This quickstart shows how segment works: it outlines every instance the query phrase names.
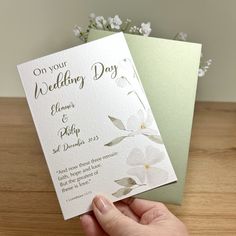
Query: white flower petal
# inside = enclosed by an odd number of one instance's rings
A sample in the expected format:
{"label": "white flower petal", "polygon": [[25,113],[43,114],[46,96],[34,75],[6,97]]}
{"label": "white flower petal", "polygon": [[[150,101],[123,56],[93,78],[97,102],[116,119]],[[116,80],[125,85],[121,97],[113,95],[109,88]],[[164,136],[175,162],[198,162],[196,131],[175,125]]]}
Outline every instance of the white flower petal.
{"label": "white flower petal", "polygon": [[143,110],[140,109],[137,113],[139,119],[141,124],[144,123],[144,122],[145,118],[144,120],[145,115],[143,111]]}
{"label": "white flower petal", "polygon": [[145,164],[144,154],[143,153],[140,149],[136,148],[134,148],[129,154],[127,158],[127,164],[132,166],[143,165]]}
{"label": "white flower petal", "polygon": [[116,82],[117,86],[123,88],[128,86],[129,84],[126,78],[122,76],[122,77],[116,79]]}
{"label": "white flower petal", "polygon": [[165,184],[168,179],[168,172],[162,169],[153,167],[149,167],[146,172],[148,184],[151,185],[159,186],[160,185]]}
{"label": "white flower petal", "polygon": [[147,127],[151,126],[154,120],[153,117],[152,113],[150,109],[148,109],[147,114],[145,121],[145,126]]}
{"label": "white flower petal", "polygon": [[162,151],[158,148],[152,146],[148,146],[147,148],[146,146],[145,153],[146,159],[147,164],[152,165],[157,164],[155,163],[161,162],[164,158],[165,156],[163,151]]}
{"label": "white flower petal", "polygon": [[145,181],[145,176],[146,178],[145,174],[145,170],[144,167],[135,167],[130,169],[126,172],[130,175],[132,175],[137,177],[141,183],[144,183]]}
{"label": "white flower petal", "polygon": [[134,137],[134,136],[142,134],[141,129],[139,130],[133,131],[128,134],[129,137]]}
{"label": "white flower petal", "polygon": [[121,25],[122,23],[122,22],[118,15],[115,15],[114,19],[114,23],[117,25]]}
{"label": "white flower petal", "polygon": [[136,131],[137,130],[140,128],[140,122],[139,118],[133,115],[129,117],[127,123],[127,129],[130,130]]}
{"label": "white flower petal", "polygon": [[144,128],[146,129],[141,129],[141,133],[145,135],[159,135],[159,132],[156,130],[155,130],[148,128]]}

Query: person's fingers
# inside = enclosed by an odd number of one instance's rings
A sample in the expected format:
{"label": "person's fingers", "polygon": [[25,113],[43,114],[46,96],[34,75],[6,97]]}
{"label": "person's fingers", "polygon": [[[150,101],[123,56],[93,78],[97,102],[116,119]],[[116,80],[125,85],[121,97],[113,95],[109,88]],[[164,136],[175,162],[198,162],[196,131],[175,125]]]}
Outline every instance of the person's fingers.
{"label": "person's fingers", "polygon": [[93,201],[93,210],[96,217],[103,230],[110,235],[115,236],[131,235],[138,230],[143,231],[142,225],[139,224],[130,218],[124,215],[115,207],[113,203],[104,197],[102,196],[96,196]]}
{"label": "person's fingers", "polygon": [[130,207],[130,208],[137,216],[141,217],[147,212],[154,208],[156,209],[155,212],[158,211],[163,213],[167,213],[169,212],[165,205],[159,202],[154,202],[146,200],[134,198],[128,198],[121,201],[126,204]]}
{"label": "person's fingers", "polygon": [[81,216],[80,217],[80,223],[84,232],[86,236],[107,236],[107,235],[102,229],[93,215],[89,214],[85,214]]}
{"label": "person's fingers", "polygon": [[148,210],[141,216],[140,223],[146,225],[154,224],[157,225],[157,223],[163,222],[169,220],[170,220],[171,216],[166,208],[164,208],[160,205],[159,204],[155,206]]}
{"label": "person's fingers", "polygon": [[129,206],[121,201],[117,202],[115,202],[114,205],[118,208],[120,212],[126,216],[127,216],[137,222],[139,222],[140,218],[131,210]]}

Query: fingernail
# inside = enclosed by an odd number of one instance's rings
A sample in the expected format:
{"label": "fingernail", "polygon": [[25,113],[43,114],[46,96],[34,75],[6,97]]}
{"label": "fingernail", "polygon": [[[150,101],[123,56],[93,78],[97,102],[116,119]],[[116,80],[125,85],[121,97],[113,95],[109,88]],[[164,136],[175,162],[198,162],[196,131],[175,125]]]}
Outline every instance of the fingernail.
{"label": "fingernail", "polygon": [[109,211],[112,207],[112,205],[105,197],[101,196],[96,196],[93,201],[94,204],[97,209],[103,214],[104,214]]}

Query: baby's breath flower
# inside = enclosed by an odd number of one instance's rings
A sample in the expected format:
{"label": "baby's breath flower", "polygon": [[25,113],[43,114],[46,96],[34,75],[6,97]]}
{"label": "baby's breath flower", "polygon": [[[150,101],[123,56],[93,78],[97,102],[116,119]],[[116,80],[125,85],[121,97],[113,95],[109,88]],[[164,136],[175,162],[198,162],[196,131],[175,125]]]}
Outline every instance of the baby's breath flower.
{"label": "baby's breath flower", "polygon": [[[146,36],[149,36],[151,32],[151,24],[150,22],[144,23],[142,23],[140,27],[131,24],[131,19],[126,19],[123,23],[122,21],[119,16],[120,15],[116,15],[113,17],[108,17],[107,21],[103,16],[97,16],[93,13],[92,12],[89,16],[89,24],[86,30],[84,32],[82,28],[82,27],[76,25],[73,29],[74,35],[84,42],[87,42],[89,33],[91,29],[101,29],[109,31],[115,31],[115,32],[119,31]],[[206,60],[203,64],[203,54],[201,53],[201,61],[198,73],[198,76],[201,77],[205,76],[206,73],[210,67],[212,63],[212,59]],[[177,40],[182,41],[186,41],[188,35],[184,32],[180,32],[175,35],[174,39]],[[117,82],[118,84],[123,86],[125,82],[124,78],[120,78]]]}
{"label": "baby's breath flower", "polygon": [[76,37],[80,37],[82,33],[82,27],[81,27],[77,25],[75,25],[73,29],[74,34]]}
{"label": "baby's breath flower", "polygon": [[143,34],[140,32],[140,28],[136,26],[132,26],[132,28],[131,26],[129,31],[130,33],[134,33]]}
{"label": "baby's breath flower", "polygon": [[205,76],[205,75],[209,68],[212,62],[212,60],[210,59],[206,61],[205,62],[205,63],[200,65],[199,72],[198,71],[198,76],[201,77]]}
{"label": "baby's breath flower", "polygon": [[122,25],[122,22],[118,15],[114,15],[116,16],[114,18],[110,17],[108,18],[108,22],[111,28],[111,29],[115,29],[119,30],[121,25]]}
{"label": "baby's breath flower", "polygon": [[146,23],[147,24],[143,23],[141,24],[141,28],[139,30],[140,34],[144,35],[145,36],[149,36],[149,35],[151,32],[150,24],[151,26],[150,22]]}
{"label": "baby's breath flower", "polygon": [[210,59],[206,61],[206,63],[209,67],[212,63],[212,59]]}
{"label": "baby's breath flower", "polygon": [[94,13],[90,13],[89,16],[90,19],[93,20],[95,19],[96,15]]}
{"label": "baby's breath flower", "polygon": [[176,40],[185,41],[187,40],[187,35],[188,37],[187,33],[183,32],[179,32],[176,36],[175,38]]}
{"label": "baby's breath flower", "polygon": [[95,17],[95,19],[96,25],[98,29],[103,29],[104,27],[105,24],[106,26],[107,21],[105,20],[103,16],[99,16]]}
{"label": "baby's breath flower", "polygon": [[204,69],[200,68],[199,67],[198,73],[198,77],[202,77],[206,74],[205,73]]}

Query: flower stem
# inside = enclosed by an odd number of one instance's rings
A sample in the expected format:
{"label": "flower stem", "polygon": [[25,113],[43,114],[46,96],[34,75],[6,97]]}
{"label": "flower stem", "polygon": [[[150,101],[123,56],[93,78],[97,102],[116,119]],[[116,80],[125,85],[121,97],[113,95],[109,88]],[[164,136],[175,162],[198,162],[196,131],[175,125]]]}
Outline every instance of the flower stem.
{"label": "flower stem", "polygon": [[144,104],[139,96],[135,90],[130,91],[127,95],[130,95],[128,94],[134,93],[140,102],[144,109],[145,111],[146,109],[146,108]]}

